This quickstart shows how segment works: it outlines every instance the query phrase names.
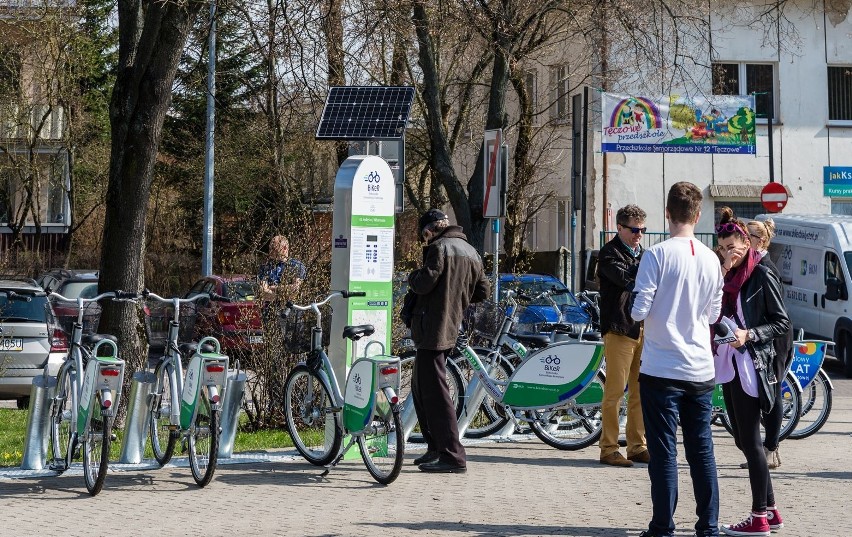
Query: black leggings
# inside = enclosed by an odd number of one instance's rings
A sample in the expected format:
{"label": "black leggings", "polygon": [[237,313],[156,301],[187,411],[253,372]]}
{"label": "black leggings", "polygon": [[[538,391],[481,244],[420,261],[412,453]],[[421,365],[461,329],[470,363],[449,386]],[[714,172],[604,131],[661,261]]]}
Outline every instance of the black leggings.
{"label": "black leggings", "polygon": [[776,394],[776,400],[772,410],[768,413],[763,415],[763,422],[765,430],[765,440],[763,444],[768,451],[773,451],[777,450],[780,442],[780,435],[783,418],[783,408],[782,393],[780,382],[784,379],[779,379],[779,384]]}
{"label": "black leggings", "polygon": [[743,389],[735,362],[735,378],[730,382],[723,384],[723,394],[736,445],[744,454],[748,463],[749,478],[752,494],[752,511],[757,512],[765,512],[768,506],[775,506],[775,499],[771,479],[763,446],[760,427],[761,413],[759,399],[746,394]]}

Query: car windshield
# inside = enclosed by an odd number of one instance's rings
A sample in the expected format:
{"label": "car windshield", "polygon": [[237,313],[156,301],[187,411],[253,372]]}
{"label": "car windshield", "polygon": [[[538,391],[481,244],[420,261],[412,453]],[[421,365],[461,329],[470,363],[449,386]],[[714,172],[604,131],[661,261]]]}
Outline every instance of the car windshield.
{"label": "car windshield", "polygon": [[45,296],[39,296],[25,295],[31,300],[10,299],[6,292],[0,291],[0,321],[13,322],[45,322],[47,299]]}
{"label": "car windshield", "polygon": [[[547,290],[553,289],[562,290],[567,288],[562,283],[556,280],[545,280],[519,281],[501,281],[500,296],[501,302],[505,297],[506,291],[510,289],[514,290],[518,290],[529,296],[535,296]],[[573,295],[565,293],[551,296],[558,306],[580,307]],[[546,298],[531,301],[529,305],[551,305],[550,301]]]}
{"label": "car windshield", "polygon": [[97,296],[98,284],[97,282],[75,281],[70,281],[61,286],[57,293],[69,299],[75,299],[79,297],[86,298],[92,298]]}
{"label": "car windshield", "polygon": [[254,283],[249,281],[234,281],[226,283],[226,295],[231,301],[238,302],[254,301],[256,292]]}

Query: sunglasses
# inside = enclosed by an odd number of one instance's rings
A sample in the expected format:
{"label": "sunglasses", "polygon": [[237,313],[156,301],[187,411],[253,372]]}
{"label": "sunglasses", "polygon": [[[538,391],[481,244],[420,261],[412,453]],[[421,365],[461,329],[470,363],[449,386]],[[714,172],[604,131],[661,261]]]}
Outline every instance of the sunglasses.
{"label": "sunglasses", "polygon": [[726,223],[717,225],[715,229],[717,235],[723,233],[732,233],[739,232],[742,236],[747,238],[746,234],[741,227],[736,224],[731,222]]}
{"label": "sunglasses", "polygon": [[750,233],[749,236],[758,240],[758,241],[762,241],[763,239],[763,238],[755,234]]}
{"label": "sunglasses", "polygon": [[632,227],[621,224],[617,224],[623,228],[628,229],[634,234],[645,233],[646,233],[648,228],[646,227]]}

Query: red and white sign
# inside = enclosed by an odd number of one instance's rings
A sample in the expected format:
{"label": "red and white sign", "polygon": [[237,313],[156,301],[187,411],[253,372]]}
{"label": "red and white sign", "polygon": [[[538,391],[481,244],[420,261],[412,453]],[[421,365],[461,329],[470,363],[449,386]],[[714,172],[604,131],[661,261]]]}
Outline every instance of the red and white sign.
{"label": "red and white sign", "polygon": [[484,180],[483,217],[488,218],[497,218],[501,217],[501,207],[500,198],[502,174],[500,172],[501,159],[500,158],[500,150],[502,143],[502,129],[485,130],[484,141],[483,159]]}
{"label": "red and white sign", "polygon": [[774,182],[770,182],[761,190],[761,201],[764,208],[771,213],[780,213],[786,205],[788,200],[788,195],[786,189],[782,184]]}

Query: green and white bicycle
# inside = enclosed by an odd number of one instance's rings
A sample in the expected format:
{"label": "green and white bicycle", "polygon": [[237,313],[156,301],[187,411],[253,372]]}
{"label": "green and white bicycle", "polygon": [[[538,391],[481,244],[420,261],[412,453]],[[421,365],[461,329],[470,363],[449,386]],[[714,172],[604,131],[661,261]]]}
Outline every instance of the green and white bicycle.
{"label": "green and white bicycle", "polygon": [[[178,343],[180,316],[180,305],[193,302],[208,295],[198,295],[190,299],[164,298],[146,291],[144,297],[172,306],[173,317],[169,324],[165,353],[155,369],[155,382],[150,401],[149,430],[154,457],[161,466],[169,462],[173,454],[177,441],[181,440],[184,451],[188,450],[190,467],[193,478],[200,487],[206,486],[211,480],[217,467],[220,431],[221,402],[225,395],[230,357],[221,353],[221,348],[217,338],[204,337],[197,343]],[[182,365],[182,356],[191,356],[184,376]]]}
{"label": "green and white bicycle", "polygon": [[[288,430],[298,451],[312,464],[326,466],[323,477],[339,462],[356,442],[364,462],[372,477],[381,484],[389,484],[397,478],[402,467],[405,443],[400,418],[399,390],[400,380],[400,361],[398,357],[385,355],[381,342],[369,342],[364,349],[363,356],[352,364],[342,393],[328,356],[322,346],[323,334],[320,307],[335,297],[365,296],[364,292],[335,291],[323,300],[304,306],[288,303],[284,315],[290,315],[289,310],[313,312],[316,322],[311,333],[311,348],[306,361],[299,364],[291,371],[285,382],[284,411]],[[356,341],[375,332],[372,325],[345,326],[342,336],[352,342],[354,356]],[[345,433],[351,436],[347,445],[341,449]],[[377,355],[368,355],[374,345],[379,347]]]}
{"label": "green and white bicycle", "polygon": [[95,495],[102,490],[108,466],[110,447],[113,438],[112,427],[115,416],[115,409],[121,397],[125,366],[125,362],[118,357],[118,349],[114,336],[98,334],[83,335],[83,322],[85,306],[106,298],[117,300],[136,300],[138,294],[117,291],[104,293],[89,299],[84,298],[70,299],[56,293],[51,293],[49,298],[69,302],[76,301],[78,316],[73,325],[69,355],[57,373],[57,391],[50,408],[50,436],[53,461],[50,468],[60,472],[67,470],[82,450],[85,484],[90,494]]}

